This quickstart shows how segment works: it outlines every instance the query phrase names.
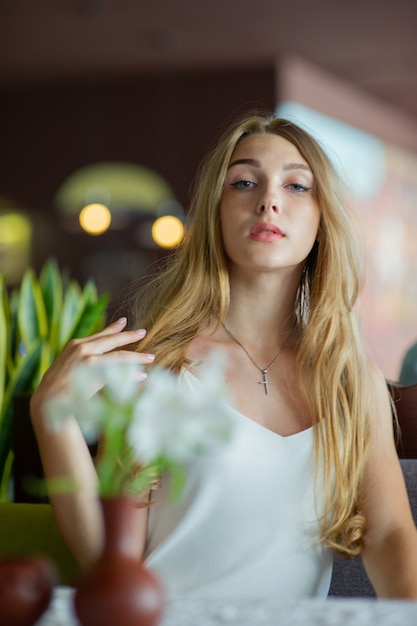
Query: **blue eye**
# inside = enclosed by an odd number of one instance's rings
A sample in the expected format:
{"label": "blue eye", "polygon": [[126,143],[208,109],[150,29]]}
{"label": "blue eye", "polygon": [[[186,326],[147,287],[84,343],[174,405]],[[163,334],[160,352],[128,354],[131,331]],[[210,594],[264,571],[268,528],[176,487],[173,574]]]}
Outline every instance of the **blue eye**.
{"label": "blue eye", "polygon": [[237,189],[250,189],[254,187],[255,185],[256,184],[251,181],[247,180],[239,180],[239,181],[232,183],[231,182],[231,186]]}
{"label": "blue eye", "polygon": [[287,187],[295,191],[300,193],[309,191],[313,188],[297,183],[291,183],[293,184],[289,184]]}

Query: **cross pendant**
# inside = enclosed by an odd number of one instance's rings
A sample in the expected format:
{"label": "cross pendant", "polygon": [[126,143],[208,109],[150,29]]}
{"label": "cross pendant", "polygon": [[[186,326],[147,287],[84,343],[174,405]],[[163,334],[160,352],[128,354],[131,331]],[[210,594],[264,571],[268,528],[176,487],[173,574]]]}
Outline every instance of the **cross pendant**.
{"label": "cross pendant", "polygon": [[263,380],[258,382],[258,384],[264,385],[265,393],[267,396],[269,392],[269,385],[272,384],[272,381],[268,380],[267,377],[267,370],[262,370],[262,372]]}

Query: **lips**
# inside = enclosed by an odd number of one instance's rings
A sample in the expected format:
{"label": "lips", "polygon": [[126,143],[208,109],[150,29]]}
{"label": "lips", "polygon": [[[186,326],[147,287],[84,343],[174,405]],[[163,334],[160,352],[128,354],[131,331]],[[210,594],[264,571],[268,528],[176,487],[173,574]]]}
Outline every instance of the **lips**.
{"label": "lips", "polygon": [[264,223],[259,223],[252,227],[249,234],[252,239],[266,241],[274,241],[281,238],[285,237],[285,233],[275,225],[271,223],[267,222],[262,222]]}

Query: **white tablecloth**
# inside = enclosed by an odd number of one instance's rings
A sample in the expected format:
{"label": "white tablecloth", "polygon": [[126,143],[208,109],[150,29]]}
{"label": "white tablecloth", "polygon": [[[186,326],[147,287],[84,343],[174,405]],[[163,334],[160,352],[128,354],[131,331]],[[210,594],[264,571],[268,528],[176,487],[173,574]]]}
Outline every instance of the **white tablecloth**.
{"label": "white tablecloth", "polygon": [[[417,602],[377,600],[347,599],[309,600],[288,603],[278,602],[246,602],[242,600],[238,602],[192,600],[188,598],[172,598],[167,603],[165,617],[160,626],[328,626],[417,626]],[[79,626],[72,610],[72,590],[65,588],[58,588],[49,609],[35,626]]]}

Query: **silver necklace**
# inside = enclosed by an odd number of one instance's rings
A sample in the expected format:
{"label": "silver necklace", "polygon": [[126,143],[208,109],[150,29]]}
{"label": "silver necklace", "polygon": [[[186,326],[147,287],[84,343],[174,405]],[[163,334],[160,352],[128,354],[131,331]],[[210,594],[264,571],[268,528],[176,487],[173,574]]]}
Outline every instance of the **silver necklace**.
{"label": "silver necklace", "polygon": [[248,351],[226,326],[222,321],[222,326],[229,337],[238,345],[239,345],[246,354],[250,360],[261,373],[263,378],[263,379],[257,383],[264,386],[265,394],[268,395],[269,391],[269,386],[273,382],[267,378],[268,370],[273,366],[287,346],[296,326],[294,326],[290,332],[285,342],[268,366],[264,368],[260,367],[255,361]]}

